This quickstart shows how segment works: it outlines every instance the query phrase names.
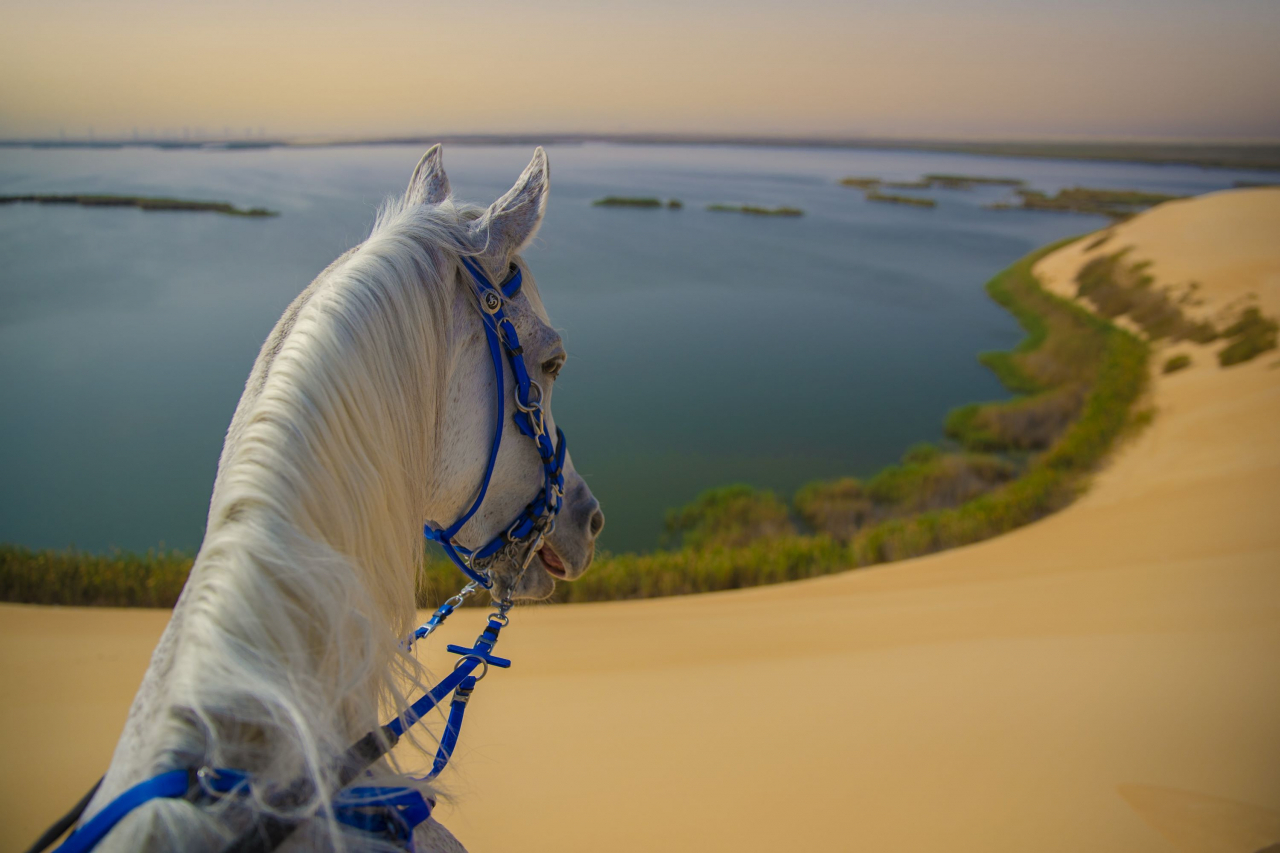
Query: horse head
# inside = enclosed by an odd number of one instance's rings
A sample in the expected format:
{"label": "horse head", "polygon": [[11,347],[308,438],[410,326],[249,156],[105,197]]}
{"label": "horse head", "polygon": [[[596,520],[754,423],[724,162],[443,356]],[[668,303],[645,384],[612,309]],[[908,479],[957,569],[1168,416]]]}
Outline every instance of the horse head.
{"label": "horse head", "polygon": [[[470,514],[452,535],[459,552],[484,556],[482,548],[507,534],[505,551],[476,570],[491,579],[494,597],[541,599],[551,595],[556,580],[575,580],[589,568],[604,520],[600,505],[557,441],[563,442],[552,413],[554,385],[567,360],[562,336],[553,328],[529,266],[519,253],[534,240],[546,210],[550,174],[545,152],[540,147],[513,187],[484,211],[458,205],[460,226],[451,257],[455,294],[451,333],[451,354],[437,436],[437,469],[429,511],[437,533],[458,516]],[[421,159],[406,192],[406,204],[454,205],[438,144]],[[537,518],[535,506],[544,508],[540,533],[512,543],[514,527],[525,517]],[[494,339],[506,347],[508,358],[497,358]],[[470,559],[463,560],[464,571],[472,567]]]}

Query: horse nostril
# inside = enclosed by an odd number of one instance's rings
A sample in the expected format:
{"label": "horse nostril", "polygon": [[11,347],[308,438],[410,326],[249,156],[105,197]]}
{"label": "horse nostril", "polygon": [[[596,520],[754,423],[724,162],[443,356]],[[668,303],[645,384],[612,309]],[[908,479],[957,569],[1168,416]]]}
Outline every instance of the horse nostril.
{"label": "horse nostril", "polygon": [[603,513],[599,509],[595,509],[591,515],[589,521],[589,525],[590,535],[594,538],[598,536],[604,526],[605,520]]}

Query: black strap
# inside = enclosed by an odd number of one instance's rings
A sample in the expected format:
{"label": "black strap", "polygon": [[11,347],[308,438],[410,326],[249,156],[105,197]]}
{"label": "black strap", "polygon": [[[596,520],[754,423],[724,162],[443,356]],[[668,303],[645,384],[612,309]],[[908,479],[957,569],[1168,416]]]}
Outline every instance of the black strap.
{"label": "black strap", "polygon": [[39,853],[49,847],[74,825],[83,813],[105,777],[99,779],[71,810],[46,830],[25,853]]}

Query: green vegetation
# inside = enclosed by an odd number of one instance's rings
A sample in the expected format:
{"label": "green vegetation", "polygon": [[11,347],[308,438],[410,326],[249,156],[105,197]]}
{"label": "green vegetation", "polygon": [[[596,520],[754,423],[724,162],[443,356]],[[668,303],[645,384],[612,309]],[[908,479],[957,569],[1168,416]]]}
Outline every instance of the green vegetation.
{"label": "green vegetation", "polygon": [[1190,356],[1185,354],[1179,354],[1166,360],[1161,371],[1165,374],[1170,374],[1188,368],[1192,364],[1192,360]]}
{"label": "green vegetation", "polygon": [[881,187],[893,189],[935,189],[967,190],[979,186],[1003,186],[1022,187],[1026,182],[1018,178],[991,177],[930,173],[915,181],[886,181],[880,178],[862,177],[847,177],[840,180],[841,185],[873,192]]}
{"label": "green vegetation", "polygon": [[1114,236],[1114,231],[1109,228],[1102,231],[1100,235],[1085,247],[1085,252],[1090,252],[1095,250],[1105,244]]}
{"label": "green vegetation", "polygon": [[845,177],[839,183],[844,186],[866,190],[873,189],[879,186],[882,182],[880,178],[857,177]]}
{"label": "green vegetation", "polygon": [[1017,471],[1009,461],[988,455],[967,453],[945,453],[930,444],[920,444],[908,450],[900,464],[886,467],[864,483],[852,478],[807,484],[794,497],[795,511],[807,529],[843,542],[851,541],[860,530],[887,520],[901,518],[933,510],[959,506],[1013,479]]}
{"label": "green vegetation", "polygon": [[192,555],[179,551],[151,550],[141,555],[115,550],[102,555],[73,549],[39,551],[0,543],[0,601],[77,606],[171,607],[176,602],[192,564]]}
{"label": "green vegetation", "polygon": [[23,203],[52,204],[70,204],[93,207],[132,207],[147,211],[210,212],[243,217],[264,217],[277,216],[277,212],[258,207],[243,209],[225,202],[198,201],[155,197],[81,194],[77,195],[18,195],[0,196],[0,204]]}
{"label": "green vegetation", "polygon": [[1028,335],[1010,352],[983,353],[979,359],[995,373],[1005,386],[1021,396],[1009,401],[960,407],[949,414],[944,425],[948,434],[974,451],[1042,451],[1053,447],[1087,409],[1100,381],[1100,372],[1111,359],[1120,359],[1129,348],[1123,341],[1132,341],[1146,352],[1136,339],[1077,306],[1056,297],[1041,288],[1028,270],[1016,265],[993,279],[986,288],[993,299],[1013,313]]}
{"label": "green vegetation", "polygon": [[1024,180],[1015,178],[941,174],[925,174],[923,181],[932,186],[949,189],[971,189],[975,186],[983,185],[1006,186],[1021,186],[1025,184]]}
{"label": "green vegetation", "polygon": [[787,507],[772,492],[755,490],[749,486],[739,484],[710,490],[702,494],[692,503],[680,509],[669,511],[665,521],[667,542],[695,550],[742,546],[761,538],[770,538],[794,533],[795,529],[789,518]]}
{"label": "green vegetation", "polygon": [[1233,341],[1218,354],[1219,364],[1224,367],[1247,361],[1262,353],[1277,347],[1277,321],[1264,317],[1256,307],[1248,307],[1242,314],[1239,320],[1224,331],[1222,336]]}
{"label": "green vegetation", "polygon": [[1175,341],[1187,339],[1200,343],[1209,343],[1219,336],[1210,323],[1190,320],[1168,293],[1153,286],[1155,281],[1146,271],[1150,264],[1146,262],[1128,263],[1125,259],[1128,249],[1091,260],[1076,274],[1077,295],[1090,301],[1102,316],[1110,318],[1126,315],[1143,329],[1151,340],[1169,338]]}
{"label": "green vegetation", "polygon": [[675,210],[682,209],[684,205],[682,201],[678,199],[670,199],[667,203],[667,208]]}
{"label": "green vegetation", "polygon": [[1021,200],[1019,204],[999,203],[988,205],[989,209],[1017,209],[1083,213],[1107,216],[1117,220],[1122,220],[1155,205],[1185,197],[1132,190],[1112,190],[1081,188],[1077,187],[1059,190],[1053,197],[1037,190],[1023,189],[1016,190]]}
{"label": "green vegetation", "polygon": [[804,211],[798,208],[784,206],[773,208],[751,205],[711,204],[707,206],[707,211],[718,212],[732,212],[760,216],[798,217],[804,215]]}
{"label": "green vegetation", "polygon": [[659,198],[641,197],[629,197],[607,196],[593,202],[593,206],[612,207],[658,208],[663,207],[663,203]]}
{"label": "green vegetation", "polygon": [[[738,485],[714,490],[667,516],[668,549],[648,554],[600,555],[591,571],[574,584],[558,584],[555,601],[594,601],[697,593],[802,579],[975,542],[1027,524],[1069,503],[1116,440],[1144,416],[1131,412],[1147,381],[1148,348],[1141,340],[1089,312],[1042,289],[1031,273],[1033,263],[1063,242],[1035,252],[993,278],[987,292],[1017,317],[1028,335],[1013,351],[982,357],[1022,398],[966,408],[965,452],[947,453],[926,444],[910,448],[901,461],[863,482],[852,478],[810,484],[799,490],[789,506],[773,494]],[[0,599],[46,603],[169,606],[175,601],[190,565],[190,556],[172,553],[90,555],[80,552],[38,552],[6,546],[0,549]],[[418,581],[418,605],[433,606],[459,587],[459,573],[444,559],[429,559]],[[1243,324],[1239,335],[1252,334],[1261,317]],[[1009,459],[977,451],[1018,451]]]}
{"label": "green vegetation", "polygon": [[869,201],[901,204],[929,208],[937,207],[935,199],[882,193],[877,190],[871,190],[865,193],[865,198]]}

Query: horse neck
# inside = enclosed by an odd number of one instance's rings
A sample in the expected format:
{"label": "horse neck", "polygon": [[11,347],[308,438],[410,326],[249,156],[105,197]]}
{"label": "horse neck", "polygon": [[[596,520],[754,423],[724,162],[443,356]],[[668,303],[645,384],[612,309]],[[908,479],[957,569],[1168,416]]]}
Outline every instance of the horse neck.
{"label": "horse neck", "polygon": [[386,264],[360,264],[357,252],[345,279],[315,288],[303,306],[280,321],[286,332],[263,349],[225,448],[212,501],[208,529],[182,604],[183,655],[192,664],[175,684],[173,702],[210,718],[232,717],[239,728],[269,727],[308,763],[340,749],[375,724],[388,705],[402,703],[397,675],[418,673],[396,646],[412,627],[416,569],[422,561],[421,526],[433,467],[441,392],[450,339],[444,298],[418,281],[387,281]]}

